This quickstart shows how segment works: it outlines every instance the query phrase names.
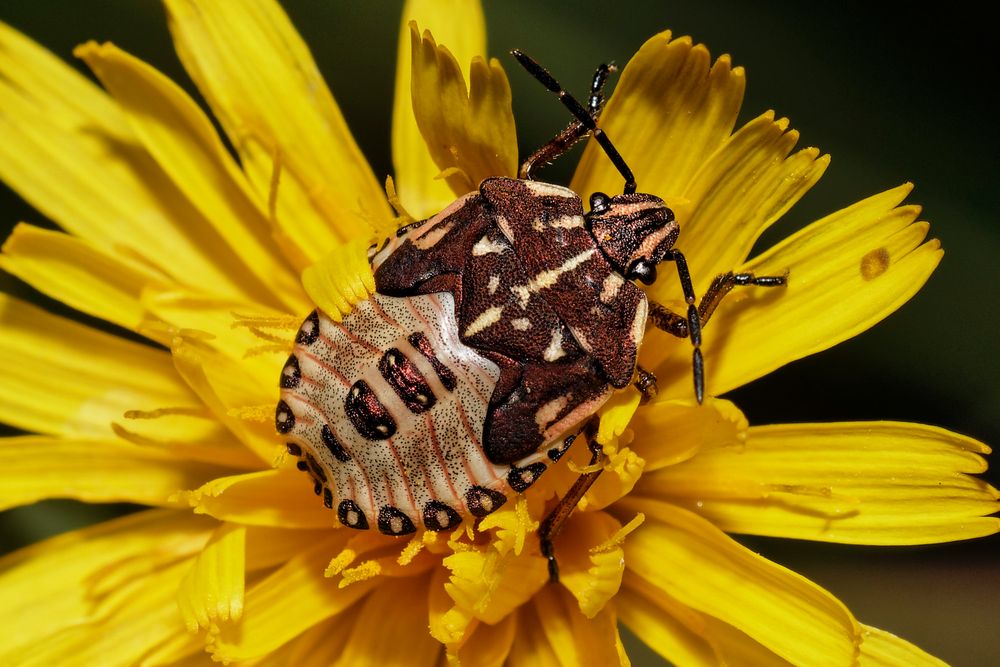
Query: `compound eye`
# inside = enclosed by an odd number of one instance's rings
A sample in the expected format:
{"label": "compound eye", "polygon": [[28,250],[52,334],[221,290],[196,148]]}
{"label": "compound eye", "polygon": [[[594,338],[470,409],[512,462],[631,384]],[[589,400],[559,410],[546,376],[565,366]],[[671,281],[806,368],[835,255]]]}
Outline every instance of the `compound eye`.
{"label": "compound eye", "polygon": [[590,198],[590,205],[591,209],[590,213],[595,214],[604,214],[610,207],[610,199],[606,194],[599,192],[594,192]]}
{"label": "compound eye", "polygon": [[648,285],[652,284],[656,280],[657,274],[657,270],[654,263],[644,260],[638,260],[632,264],[625,277],[630,280],[640,280],[643,284]]}

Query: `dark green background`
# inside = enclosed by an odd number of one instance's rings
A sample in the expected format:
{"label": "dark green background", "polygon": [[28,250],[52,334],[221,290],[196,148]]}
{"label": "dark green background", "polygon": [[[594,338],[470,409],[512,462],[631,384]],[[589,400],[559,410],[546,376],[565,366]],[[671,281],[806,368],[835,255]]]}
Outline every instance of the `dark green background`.
{"label": "dark green background", "polygon": [[[595,64],[612,59],[623,65],[646,38],[665,27],[707,43],[715,56],[728,51],[749,73],[743,121],[769,108],[789,117],[802,135],[801,146],[815,145],[834,156],[824,179],[762,242],[770,243],[809,221],[873,193],[912,179],[918,186],[911,200],[920,203],[947,253],[940,268],[919,295],[877,328],[828,352],[791,365],[732,395],[754,423],[851,419],[901,419],[945,426],[993,444],[1000,443],[1000,348],[996,259],[1000,246],[997,216],[998,137],[991,21],[959,3],[948,3],[933,13],[913,13],[907,5],[712,2],[702,3],[585,1],[572,3],[490,2],[486,4],[491,54],[502,57],[511,77],[522,155],[544,141],[567,121],[564,111],[504,55],[513,46],[531,53],[569,87],[582,93]],[[823,584],[846,602],[861,620],[905,636],[956,665],[996,664],[1000,655],[1000,569],[997,536],[971,543],[913,548],[857,548],[763,539],[742,540],[753,548]],[[291,0],[283,3],[310,46],[364,152],[379,176],[391,172],[388,142],[400,2],[330,2]],[[55,0],[7,0],[0,8],[0,17],[70,59],[73,46],[90,38],[113,41],[190,86],[174,55],[159,3],[128,0],[70,2]],[[120,510],[54,502],[0,514],[0,545],[8,549]],[[0,223],[5,231],[18,220],[40,222],[40,216],[7,190],[0,190]],[[546,172],[546,180],[566,181],[575,160],[570,157]],[[0,286],[9,292],[31,293],[7,275],[0,275]]]}

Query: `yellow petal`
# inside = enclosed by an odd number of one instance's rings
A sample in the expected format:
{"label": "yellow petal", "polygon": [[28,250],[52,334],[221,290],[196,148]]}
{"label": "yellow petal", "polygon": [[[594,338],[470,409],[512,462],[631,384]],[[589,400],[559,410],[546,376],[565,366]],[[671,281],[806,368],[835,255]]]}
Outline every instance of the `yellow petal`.
{"label": "yellow petal", "polygon": [[890,633],[863,624],[862,629],[862,636],[863,640],[859,664],[864,667],[897,667],[903,665],[910,667],[945,667],[946,663],[927,653],[912,644]]}
{"label": "yellow petal", "polygon": [[627,447],[622,447],[606,458],[603,473],[589,489],[579,504],[579,509],[589,511],[603,509],[609,506],[632,491],[633,487],[639,479],[645,467],[645,460]]}
{"label": "yellow petal", "polygon": [[218,466],[179,461],[167,452],[143,448],[114,440],[82,440],[34,436],[0,438],[0,510],[49,498],[72,498],[88,502],[128,502],[156,506],[178,506],[179,502],[169,498],[179,490],[194,488],[213,478],[228,473],[228,469]]}
{"label": "yellow petal", "polygon": [[31,431],[51,434],[89,436],[111,434],[111,421],[119,420],[126,411],[181,407],[201,408],[197,397],[180,381],[167,353],[141,344],[130,342],[48,313],[11,297],[0,295],[0,362],[5,370],[0,377],[0,421]]}
{"label": "yellow petal", "polygon": [[46,637],[43,641],[0,656],[5,664],[42,667],[56,664],[71,667],[84,667],[97,664],[113,667],[129,667],[162,644],[175,638],[180,621],[172,598],[188,563],[180,562],[149,573],[139,580],[124,583],[108,593],[96,606],[92,617],[84,624],[64,627]]}
{"label": "yellow petal", "polygon": [[843,605],[827,592],[804,578],[755,554],[737,543],[707,521],[683,509],[664,503],[635,499],[631,496],[616,504],[625,512],[645,512],[647,520],[625,543],[626,566],[642,578],[643,585],[663,592],[683,604],[733,626],[778,655],[796,664],[815,664],[818,655],[831,664],[851,664],[855,659],[860,641],[858,624]]}
{"label": "yellow petal", "polygon": [[178,372],[220,422],[224,424],[240,441],[263,461],[270,463],[282,449],[274,434],[272,406],[277,403],[277,391],[272,384],[263,384],[257,380],[265,375],[277,378],[279,365],[275,365],[274,374],[250,373],[254,365],[235,361],[221,354],[199,346],[195,343],[178,339],[172,348],[173,358]]}
{"label": "yellow petal", "polygon": [[[670,201],[682,196],[698,169],[729,135],[735,123],[745,89],[745,77],[742,67],[732,69],[729,56],[723,56],[710,66],[710,54],[704,45],[693,46],[689,36],[671,40],[671,32],[665,31],[649,39],[627,64],[600,120],[600,124],[635,174],[640,191],[656,194]],[[590,141],[572,182],[572,188],[585,197],[596,191],[614,194],[622,191],[623,179],[596,142]]]}
{"label": "yellow petal", "polygon": [[338,615],[311,628],[283,646],[252,663],[256,667],[325,667],[340,666],[339,657],[344,646],[348,643],[355,624],[354,615],[349,612]]}
{"label": "yellow petal", "polygon": [[605,452],[616,449],[620,438],[624,434],[636,411],[641,401],[641,393],[632,389],[616,392],[611,397],[598,411],[599,422],[596,439],[603,447]]}
{"label": "yellow petal", "polygon": [[475,57],[471,63],[470,84],[467,89],[461,66],[445,46],[439,47],[428,30],[421,36],[415,23],[410,23],[411,42],[413,109],[417,124],[435,163],[442,172],[455,195],[463,195],[476,189],[481,181],[490,176],[515,176],[517,169],[517,147],[511,103],[511,91],[506,75],[498,60]]}
{"label": "yellow petal", "polygon": [[118,438],[139,446],[145,450],[160,451],[178,459],[221,465],[237,469],[260,469],[262,460],[249,450],[215,419],[207,408],[202,407],[195,411],[179,410],[128,411],[123,416],[123,420],[112,422],[112,429]]}
{"label": "yellow petal", "polygon": [[544,559],[536,555],[515,556],[512,552],[501,556],[490,547],[458,552],[444,558],[443,563],[451,572],[451,578],[445,589],[461,610],[488,623],[496,623],[523,604],[538,590],[543,587],[548,578]]}
{"label": "yellow petal", "polygon": [[443,209],[455,199],[455,195],[445,180],[434,178],[442,171],[435,164],[414,117],[411,87],[411,36],[409,24],[412,20],[432,33],[456,58],[468,80],[469,65],[475,56],[486,57],[486,31],[482,8],[478,0],[408,0],[404,5],[398,43],[392,129],[392,149],[397,191],[406,210],[418,219],[426,218]]}
{"label": "yellow petal", "polygon": [[305,298],[292,271],[276,253],[262,200],[255,199],[242,173],[229,155],[208,119],[182,89],[147,64],[109,44],[99,45],[91,42],[75,49],[75,54],[86,62],[117,101],[144,146],[193,205],[204,214],[212,228],[201,231],[203,235],[216,234],[232,249],[243,265],[239,275],[251,296],[264,303],[292,307],[301,306]]}
{"label": "yellow petal", "polygon": [[[666,596],[662,594],[647,597],[638,592],[642,588],[637,589],[625,585],[616,597],[616,607],[621,621],[651,649],[674,665],[714,667],[721,664],[718,653],[704,636],[704,626],[695,631],[673,615],[663,600]],[[689,616],[701,617],[691,610],[685,610]],[[674,601],[671,606],[680,606]]]}
{"label": "yellow petal", "polygon": [[555,545],[560,571],[560,583],[572,593],[577,600],[581,612],[588,618],[594,618],[618,592],[625,565],[621,543],[613,539],[622,524],[604,512],[574,513],[556,540]]}
{"label": "yellow petal", "polygon": [[374,276],[366,254],[367,244],[363,241],[355,241],[350,243],[338,246],[328,255],[304,271],[302,277],[302,283],[311,300],[330,317],[338,322],[353,309],[356,304],[370,296],[375,290]]}
{"label": "yellow petal", "polygon": [[268,404],[277,400],[277,392],[270,392],[275,383],[275,378],[291,350],[295,333],[308,312],[312,309],[311,305],[294,315],[270,309],[258,304],[214,297],[174,286],[145,288],[142,297],[142,303],[150,317],[143,325],[143,331],[165,325],[168,345],[175,344],[177,335],[198,339],[198,343],[212,349],[212,353],[205,362],[221,358],[249,383],[243,401],[258,400]]}
{"label": "yellow petal", "polygon": [[[921,244],[928,231],[927,223],[914,223],[920,208],[913,206],[898,206],[910,188],[905,186],[871,197],[816,222],[739,268],[761,275],[789,275],[787,288],[741,288],[725,300],[705,330],[704,339],[708,392],[720,394],[763,375],[791,361],[824,350],[867,329],[897,309],[919,290],[937,265],[943,253],[937,239]],[[690,386],[688,354],[678,354],[675,342],[665,340],[668,336],[652,333],[664,345],[646,346],[653,353],[652,366],[673,353],[675,360],[659,374],[661,390],[671,395]]]}
{"label": "yellow petal", "polygon": [[0,24],[0,99],[4,99],[4,112],[0,117],[0,176],[32,205],[73,234],[90,241],[97,249],[129,261],[136,258],[185,285],[209,287],[217,294],[247,296],[238,280],[240,264],[231,249],[214,236],[202,233],[209,223],[183,196],[135,138],[120,111],[103,92],[57,58],[7,26]]}
{"label": "yellow petal", "polygon": [[512,646],[517,628],[517,616],[512,614],[507,617],[499,623],[492,625],[481,623],[477,625],[469,640],[458,650],[455,662],[462,667],[503,667],[507,662]]}
{"label": "yellow petal", "polygon": [[141,667],[208,667],[209,658],[205,652],[205,642],[201,636],[189,633],[181,623],[174,632],[152,650],[147,652],[137,664]]}
{"label": "yellow petal", "polygon": [[705,446],[729,444],[738,445],[745,440],[748,423],[741,411],[732,403],[726,400],[707,398],[701,407],[692,399],[672,400],[658,397],[638,410],[636,418],[630,423],[636,435],[631,447],[645,460],[645,471],[649,472],[680,463],[691,458]]}
{"label": "yellow petal", "polygon": [[242,614],[244,594],[246,527],[226,523],[220,526],[185,574],[177,592],[177,601],[185,623],[189,631],[196,631],[199,627],[207,628],[212,621],[237,621]]}
{"label": "yellow petal", "polygon": [[[406,577],[397,579],[385,579],[366,599],[358,610],[350,612],[356,616],[356,623],[349,639],[341,649],[340,665],[426,665],[431,666],[439,664],[444,648],[428,634],[427,620],[428,577]],[[387,635],[386,621],[391,619],[391,632]]]}
{"label": "yellow petal", "polygon": [[381,582],[374,579],[343,588],[338,588],[322,575],[331,553],[336,553],[347,538],[335,534],[332,538],[318,543],[314,547],[291,559],[283,566],[249,589],[246,593],[243,616],[239,623],[224,624],[210,646],[214,659],[224,661],[240,661],[264,656],[318,623],[342,612]]}
{"label": "yellow petal", "polygon": [[476,629],[479,623],[473,616],[471,611],[456,605],[445,589],[445,585],[448,580],[448,572],[446,568],[435,568],[432,572],[428,600],[428,627],[431,636],[445,646],[451,657],[469,638]]}
{"label": "yellow petal", "polygon": [[968,539],[1000,531],[1000,518],[987,516],[1000,510],[999,493],[985,482],[969,475],[987,470],[983,456],[990,449],[975,440],[932,426],[889,422],[860,422],[781,425],[751,428],[745,446],[709,446],[691,460],[643,478],[635,494],[687,506],[727,532],[745,533],[858,544],[920,544]]}
{"label": "yellow petal", "polygon": [[369,222],[383,224],[392,217],[383,191],[357,146],[308,49],[279,5],[271,0],[232,3],[221,0],[167,0],[169,25],[181,60],[231,140],[260,201],[268,200],[277,155],[283,167],[276,201],[278,222],[289,238],[299,241],[301,250],[314,261],[324,255],[336,242],[369,235]]}
{"label": "yellow petal", "polygon": [[267,470],[216,479],[185,495],[195,512],[210,515],[221,520],[251,525],[290,528],[317,528],[333,526],[333,515],[312,493],[312,483],[306,475],[294,470]]}
{"label": "yellow petal", "polygon": [[82,312],[135,331],[144,316],[139,299],[142,289],[146,283],[163,281],[164,277],[148,267],[111,254],[82,239],[58,232],[43,229],[22,223],[16,226],[3,246],[3,253],[0,257],[0,268],[16,276],[41,292]]}
{"label": "yellow petal", "polygon": [[680,665],[752,665],[756,667],[787,667],[791,664],[732,626],[680,604],[662,592],[645,585],[640,577],[630,573],[625,577],[625,584],[616,601],[622,621],[640,637],[647,645],[672,663]]}
{"label": "yellow petal", "polygon": [[[818,149],[810,148],[791,153],[798,139],[798,131],[787,130],[788,120],[775,120],[773,113],[768,112],[748,123],[725,142],[707,160],[681,196],[688,203],[678,215],[682,231],[676,246],[682,249],[693,273],[697,294],[703,293],[715,275],[726,272],[744,261],[762,232],[778,219],[819,180],[829,163],[829,156],[820,156]],[[652,293],[661,299],[679,298],[681,292],[675,273],[668,271]]]}
{"label": "yellow petal", "polygon": [[[85,128],[88,115],[93,114],[94,126],[120,138],[128,136],[127,125],[108,96],[83,75],[46,49],[7,24],[0,22],[0,78],[36,107],[48,107],[49,117],[62,127],[80,129]],[[106,137],[91,137],[96,145],[102,143]]]}
{"label": "yellow petal", "polygon": [[282,527],[246,526],[246,568],[248,572],[275,567],[283,564],[288,560],[330,536],[329,528],[310,530],[290,529]]}
{"label": "yellow petal", "polygon": [[629,665],[618,635],[615,612],[608,606],[592,620],[581,615],[573,598],[560,587],[546,586],[519,611],[518,620],[519,630],[510,653],[510,667],[545,665],[583,666],[588,665]]}
{"label": "yellow petal", "polygon": [[[84,626],[98,615],[107,595],[125,585],[141,584],[150,574],[188,557],[201,549],[215,525],[214,521],[183,512],[156,510],[132,515],[61,535],[0,558],[0,617],[4,630],[3,640],[0,644],[0,664],[22,664],[5,658],[5,654],[18,649],[39,650],[45,647],[46,638],[65,628]],[[178,625],[180,621],[174,604],[164,601]],[[62,659],[48,664],[63,664]]]}

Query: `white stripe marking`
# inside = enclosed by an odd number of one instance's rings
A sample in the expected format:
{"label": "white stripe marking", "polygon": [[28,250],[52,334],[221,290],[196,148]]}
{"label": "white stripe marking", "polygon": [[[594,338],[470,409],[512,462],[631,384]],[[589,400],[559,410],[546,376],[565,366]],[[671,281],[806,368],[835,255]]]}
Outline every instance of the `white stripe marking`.
{"label": "white stripe marking", "polygon": [[615,272],[611,272],[605,279],[602,286],[602,290],[599,298],[602,303],[609,304],[618,294],[624,282],[623,278]]}
{"label": "white stripe marking", "polygon": [[484,311],[472,321],[466,329],[463,335],[466,337],[470,337],[494,324],[500,320],[502,311],[502,307],[498,306],[493,306]]}
{"label": "white stripe marking", "polygon": [[521,307],[526,308],[531,295],[556,284],[560,277],[564,274],[572,271],[587,261],[597,252],[597,248],[591,248],[567,260],[558,267],[540,272],[525,285],[511,286],[512,293],[517,296]]}
{"label": "white stripe marking", "polygon": [[562,215],[543,221],[543,218],[536,218],[532,223],[532,227],[535,231],[544,232],[557,228],[566,229],[571,229],[583,227],[584,223],[583,217],[578,215]]}
{"label": "white stripe marking", "polygon": [[501,243],[491,240],[487,236],[483,236],[473,247],[472,252],[473,256],[482,256],[493,253],[502,253],[507,250],[507,246]]}
{"label": "white stripe marking", "polygon": [[551,340],[542,357],[549,362],[553,362],[566,355],[562,347],[563,337],[560,329],[556,328],[553,332]]}
{"label": "white stripe marking", "polygon": [[564,395],[546,403],[536,412],[535,419],[540,431],[544,432],[546,426],[556,419],[559,413],[564,409],[568,402],[568,396]]}

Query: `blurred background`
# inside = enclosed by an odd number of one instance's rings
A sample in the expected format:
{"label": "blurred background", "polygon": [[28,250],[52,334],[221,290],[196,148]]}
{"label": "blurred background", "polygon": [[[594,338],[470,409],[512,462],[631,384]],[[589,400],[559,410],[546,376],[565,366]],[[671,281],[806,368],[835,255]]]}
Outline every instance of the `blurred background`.
{"label": "blurred background", "polygon": [[[707,44],[715,57],[727,52],[749,72],[741,123],[770,108],[789,118],[802,135],[800,146],[817,146],[834,156],[823,180],[760,242],[763,248],[816,218],[907,180],[918,186],[909,200],[920,204],[947,253],[939,269],[919,295],[878,327],[825,353],[792,364],[730,395],[754,423],[871,419],[897,419],[940,425],[1000,446],[1000,321],[998,191],[998,131],[991,21],[954,1],[929,14],[880,3],[608,2],[580,0],[570,3],[485,2],[491,55],[500,57],[510,76],[522,156],[544,142],[568,122],[564,110],[513,63],[507,52],[515,46],[531,54],[582,97],[594,66],[609,59],[623,65],[647,38],[665,27]],[[974,542],[911,548],[864,548],[742,537],[746,545],[822,584],[845,602],[863,622],[897,633],[955,665],[993,665],[1000,661],[1000,536]],[[310,47],[359,143],[379,177],[391,172],[389,134],[397,33],[402,2],[284,0],[284,6]],[[87,39],[112,40],[194,91],[174,55],[160,3],[129,0],[4,0],[0,17],[70,61],[72,48]],[[0,514],[0,552],[130,509],[52,501]],[[18,220],[42,223],[42,217],[0,184],[0,223],[3,238]],[[4,273],[0,274],[0,288],[60,309]],[[575,160],[571,156],[545,172],[545,180],[567,183]],[[659,657],[632,643],[635,664],[660,664]],[[1000,459],[986,477],[997,486]]]}

